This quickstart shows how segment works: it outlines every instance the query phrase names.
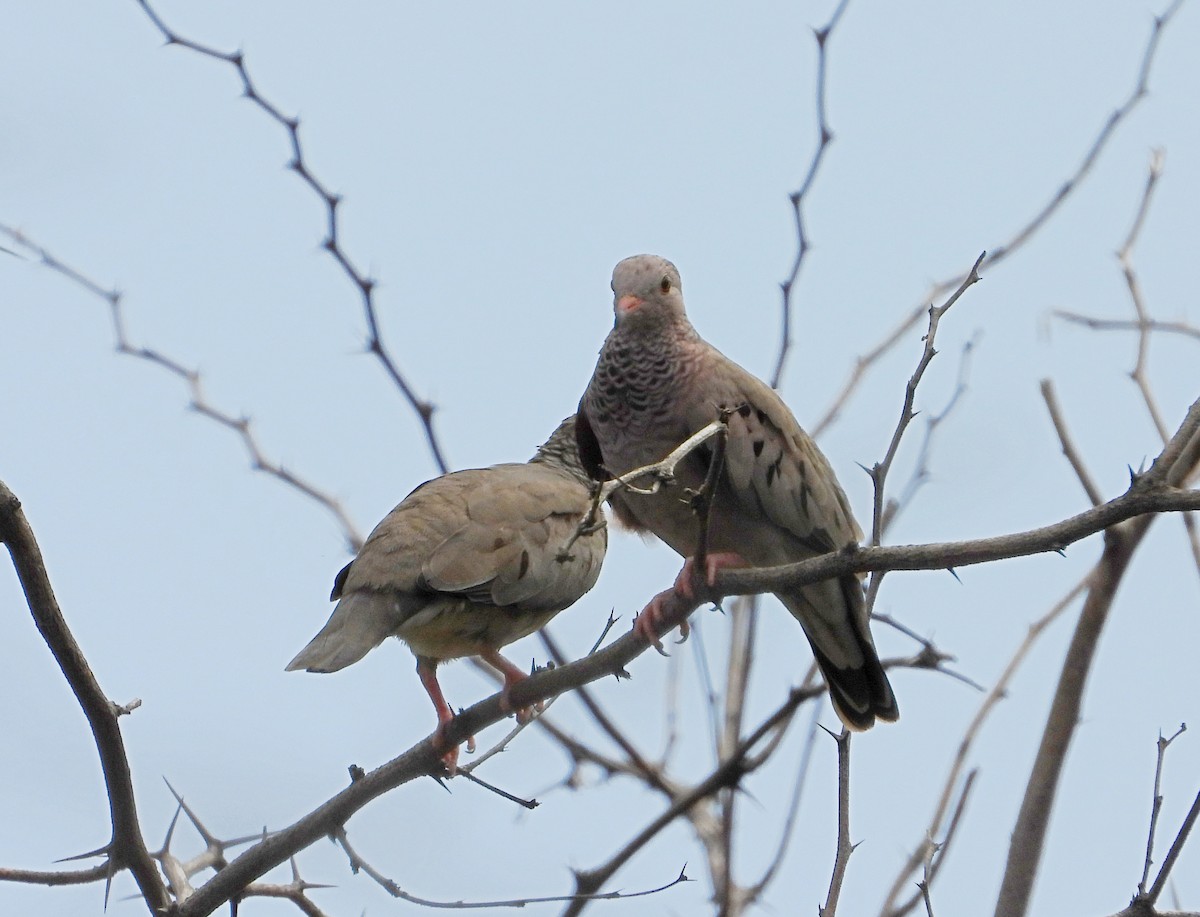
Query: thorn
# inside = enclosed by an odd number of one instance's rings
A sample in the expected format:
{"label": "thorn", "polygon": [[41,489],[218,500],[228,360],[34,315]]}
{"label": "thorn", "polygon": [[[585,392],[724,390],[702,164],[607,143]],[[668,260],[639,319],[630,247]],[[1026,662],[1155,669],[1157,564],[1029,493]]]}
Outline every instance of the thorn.
{"label": "thorn", "polygon": [[364,769],[356,764],[351,764],[348,768],[351,783],[355,783],[365,777],[365,773]]}
{"label": "thorn", "polygon": [[960,584],[963,582],[953,567],[949,567],[945,570]]}

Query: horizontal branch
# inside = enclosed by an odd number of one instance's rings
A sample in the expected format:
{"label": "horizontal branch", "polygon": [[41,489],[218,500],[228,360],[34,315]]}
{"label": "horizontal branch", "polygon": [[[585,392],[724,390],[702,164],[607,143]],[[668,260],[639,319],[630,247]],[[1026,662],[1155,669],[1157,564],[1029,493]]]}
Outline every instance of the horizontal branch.
{"label": "horizontal branch", "polygon": [[111,875],[112,867],[110,863],[105,862],[86,869],[60,871],[56,870],[42,871],[0,867],[0,881],[38,885],[53,886],[88,884],[106,879]]}
{"label": "horizontal branch", "polygon": [[727,569],[719,572],[712,592],[720,596],[781,591],[848,574],[881,570],[941,570],[1042,553],[1060,552],[1067,546],[1120,523],[1144,514],[1200,510],[1200,491],[1179,489],[1165,484],[1140,485],[1136,481],[1124,495],[1060,522],[1019,533],[958,542],[860,548],[856,547],[792,564],[767,568]]}

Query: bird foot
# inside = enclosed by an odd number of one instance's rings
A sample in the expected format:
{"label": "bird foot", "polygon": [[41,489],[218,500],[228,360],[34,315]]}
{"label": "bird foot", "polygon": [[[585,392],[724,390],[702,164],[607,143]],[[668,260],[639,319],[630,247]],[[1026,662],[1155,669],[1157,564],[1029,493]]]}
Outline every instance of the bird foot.
{"label": "bird foot", "polygon": [[680,617],[677,610],[679,603],[677,591],[673,588],[657,594],[635,618],[633,631],[653,647],[660,655],[669,656],[663,647],[660,636],[670,631],[673,627],[678,626],[680,631],[680,643],[685,642],[690,634],[690,626],[685,616]]}
{"label": "bird foot", "polygon": [[530,676],[506,659],[496,649],[488,649],[480,654],[481,658],[503,675],[504,685],[501,694],[501,709],[506,713],[514,714],[518,723],[523,725],[531,721],[536,713],[541,713],[546,706],[541,700],[530,707],[515,708],[510,699],[510,692],[513,687]]}
{"label": "bird foot", "polygon": [[[460,746],[450,744],[445,737],[445,733],[450,720],[439,722],[433,740],[434,749],[441,752],[441,760],[446,770],[447,776],[453,777],[457,774]],[[476,750],[476,743],[474,735],[466,737],[465,743],[468,754],[474,754]]]}
{"label": "bird foot", "polygon": [[[718,552],[706,554],[704,568],[704,582],[710,587],[714,586],[717,574],[721,569],[747,566],[747,562],[736,552]],[[695,558],[688,557],[674,583],[674,591],[680,596],[689,600],[695,600],[695,592],[693,586],[693,579],[695,575]]]}
{"label": "bird foot", "polygon": [[520,680],[508,683],[506,678],[506,685],[501,694],[501,709],[507,714],[513,714],[518,724],[524,725],[532,721],[535,715],[544,711],[545,705],[544,701],[539,701],[529,707],[515,708],[509,698],[510,688]]}
{"label": "bird foot", "polygon": [[[664,656],[668,655],[664,649],[660,637],[677,625],[680,631],[680,643],[685,642],[690,634],[690,626],[682,609],[690,609],[696,598],[693,580],[696,574],[694,558],[687,558],[671,589],[657,594],[634,620],[634,631]],[[704,565],[705,581],[711,588],[715,583],[717,573],[723,568],[747,566],[746,561],[736,552],[707,553]]]}

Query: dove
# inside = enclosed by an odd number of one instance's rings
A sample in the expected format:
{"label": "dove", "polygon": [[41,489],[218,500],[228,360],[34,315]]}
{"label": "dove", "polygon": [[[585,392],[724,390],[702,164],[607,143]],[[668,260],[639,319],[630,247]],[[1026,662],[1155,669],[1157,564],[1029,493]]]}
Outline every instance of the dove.
{"label": "dove", "polygon": [[[330,673],[356,662],[391,635],[402,639],[416,656],[418,675],[436,710],[438,743],[453,715],[438,683],[436,668],[440,661],[476,655],[504,675],[504,697],[527,674],[499,654],[499,648],[536,631],[588,592],[597,580],[606,551],[607,533],[603,524],[590,526],[564,551],[591,507],[591,482],[578,461],[572,417],[564,420],[528,463],[510,463],[449,473],[418,486],[375,527],[354,559],[336,575],[331,600],[339,601],[326,625],[285,669]],[[458,748],[446,749],[443,760],[452,775],[456,769]]]}
{"label": "dove", "polygon": [[[701,338],[686,316],[678,269],[669,261],[654,255],[637,255],[617,263],[612,280],[615,320],[578,409],[576,431],[581,459],[591,477],[601,481],[660,461],[687,438],[725,413],[728,419],[726,450],[710,508],[705,578],[711,586],[720,567],[732,566],[764,567],[792,563],[857,544],[862,536],[847,499],[828,461],[774,390]],[[777,593],[778,597],[801,625],[824,676],[835,711],[848,728],[858,731],[898,717],[898,705],[874,646],[860,576],[848,575]],[[619,522],[638,531],[652,533],[687,560],[674,586],[676,594],[691,599],[692,558],[697,548],[699,524],[686,492],[701,489],[712,453],[706,444],[687,456],[675,469],[675,480],[649,495],[618,489],[609,500]],[[636,630],[657,646],[664,592],[638,618]]]}

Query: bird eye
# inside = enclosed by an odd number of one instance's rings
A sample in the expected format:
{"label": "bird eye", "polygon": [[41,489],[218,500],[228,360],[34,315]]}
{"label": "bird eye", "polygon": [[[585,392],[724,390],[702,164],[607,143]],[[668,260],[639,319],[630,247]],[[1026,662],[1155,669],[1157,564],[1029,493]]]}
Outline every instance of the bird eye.
{"label": "bird eye", "polygon": [[664,276],[661,281],[660,286],[662,292],[667,293],[671,290],[671,282],[669,276]]}

